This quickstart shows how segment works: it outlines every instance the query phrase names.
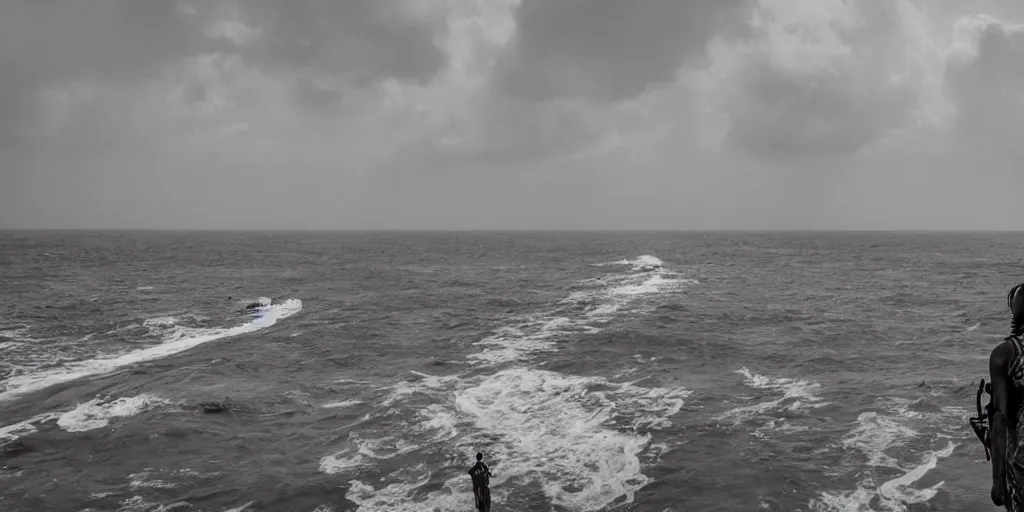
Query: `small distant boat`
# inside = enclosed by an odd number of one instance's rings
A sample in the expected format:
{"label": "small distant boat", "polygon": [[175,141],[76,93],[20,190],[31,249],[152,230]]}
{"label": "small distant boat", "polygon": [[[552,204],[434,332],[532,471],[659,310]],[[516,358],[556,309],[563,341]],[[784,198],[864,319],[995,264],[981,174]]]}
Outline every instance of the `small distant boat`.
{"label": "small distant boat", "polygon": [[272,299],[267,297],[261,297],[256,301],[252,302],[246,305],[244,308],[247,311],[253,311],[257,312],[263,309],[272,305]]}

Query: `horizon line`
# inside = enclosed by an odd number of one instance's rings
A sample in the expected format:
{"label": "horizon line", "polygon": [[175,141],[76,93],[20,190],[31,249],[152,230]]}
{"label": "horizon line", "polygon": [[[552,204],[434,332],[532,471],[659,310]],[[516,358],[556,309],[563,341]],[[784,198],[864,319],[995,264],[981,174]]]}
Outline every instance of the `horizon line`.
{"label": "horizon line", "polygon": [[492,229],[474,228],[274,228],[270,229],[262,228],[0,228],[0,233],[34,232],[39,233],[354,233],[544,233],[690,233],[697,234],[728,233],[743,234],[802,233],[813,234],[832,233],[949,234],[1003,234],[1024,233],[1024,229],[853,229],[846,228],[830,229],[793,229],[771,228],[749,229],[724,228],[720,229],[697,228],[685,229],[646,229],[628,228],[622,229],[586,228],[564,229],[536,228],[496,228]]}

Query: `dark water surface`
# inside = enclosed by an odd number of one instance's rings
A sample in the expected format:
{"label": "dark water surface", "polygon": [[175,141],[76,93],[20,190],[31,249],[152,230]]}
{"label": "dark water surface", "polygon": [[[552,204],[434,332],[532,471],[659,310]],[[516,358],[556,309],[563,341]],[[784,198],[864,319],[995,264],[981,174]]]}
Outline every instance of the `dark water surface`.
{"label": "dark water surface", "polygon": [[[989,501],[990,470],[967,424],[977,379],[986,376],[987,354],[1009,328],[1004,293],[1023,278],[1021,236],[1008,234],[304,233],[0,233],[0,469],[1,511],[472,511],[469,470],[474,452],[483,450],[492,469],[493,510],[850,511],[996,510]],[[253,314],[243,308],[262,296],[275,303]]]}

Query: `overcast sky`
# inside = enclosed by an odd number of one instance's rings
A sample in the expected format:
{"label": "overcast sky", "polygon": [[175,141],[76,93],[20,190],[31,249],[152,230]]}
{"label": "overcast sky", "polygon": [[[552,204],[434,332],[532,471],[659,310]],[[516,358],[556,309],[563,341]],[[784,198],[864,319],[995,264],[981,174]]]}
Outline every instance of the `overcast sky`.
{"label": "overcast sky", "polygon": [[1024,23],[1024,2],[1015,0],[650,0],[9,0],[0,2],[0,228],[795,229],[1024,229]]}

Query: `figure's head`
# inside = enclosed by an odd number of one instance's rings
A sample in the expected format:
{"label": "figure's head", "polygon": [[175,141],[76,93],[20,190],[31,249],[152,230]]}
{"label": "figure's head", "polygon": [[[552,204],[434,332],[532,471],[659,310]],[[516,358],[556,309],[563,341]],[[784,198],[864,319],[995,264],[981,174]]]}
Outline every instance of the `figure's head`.
{"label": "figure's head", "polygon": [[1020,283],[1011,288],[1007,296],[1007,302],[1013,318],[1012,328],[1013,334],[1020,334],[1024,327],[1024,283]]}
{"label": "figure's head", "polygon": [[476,459],[477,461],[481,461],[483,457],[482,453],[478,452],[477,454],[476,452]]}

